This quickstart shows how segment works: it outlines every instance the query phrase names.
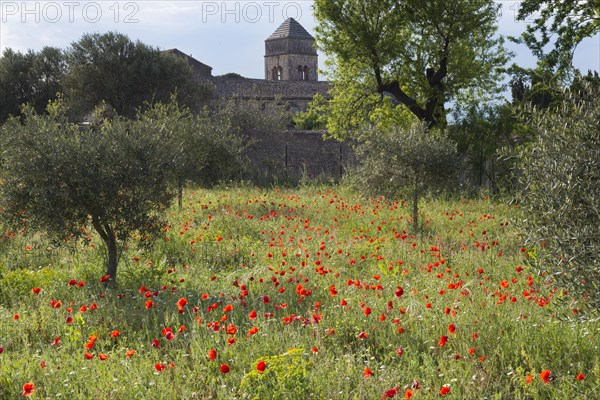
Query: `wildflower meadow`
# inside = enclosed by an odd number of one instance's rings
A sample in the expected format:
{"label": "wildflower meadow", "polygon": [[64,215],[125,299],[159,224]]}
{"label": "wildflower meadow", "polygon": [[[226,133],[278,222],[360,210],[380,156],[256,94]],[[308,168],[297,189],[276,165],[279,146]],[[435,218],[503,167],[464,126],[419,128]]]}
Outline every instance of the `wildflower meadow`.
{"label": "wildflower meadow", "polygon": [[264,189],[247,186],[186,191],[181,211],[175,205],[167,210],[168,225],[151,246],[141,235],[132,234],[120,256],[117,284],[106,286],[104,242],[87,226],[79,227],[88,233],[83,243],[65,237],[60,243],[26,227],[16,232],[0,226],[0,399],[287,399],[600,399],[600,321],[581,317],[585,302],[557,285],[552,275],[533,269],[536,251],[525,247],[517,222],[522,217],[518,206],[488,197],[422,200],[419,213],[422,228],[414,232],[410,205],[402,201],[362,197],[346,186],[314,186],[292,189]]}

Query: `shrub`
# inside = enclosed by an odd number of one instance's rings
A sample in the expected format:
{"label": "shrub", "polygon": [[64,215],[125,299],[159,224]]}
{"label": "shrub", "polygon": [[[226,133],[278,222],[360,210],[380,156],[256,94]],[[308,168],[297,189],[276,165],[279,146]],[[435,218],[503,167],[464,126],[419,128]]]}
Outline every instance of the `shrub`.
{"label": "shrub", "polygon": [[600,89],[586,86],[583,91],[568,93],[562,106],[544,111],[531,110],[528,121],[537,135],[532,143],[518,150],[518,179],[522,189],[520,197],[525,215],[523,226],[527,233],[526,242],[533,252],[531,257],[538,267],[551,272],[558,282],[571,290],[571,294],[582,295],[587,303],[598,311],[600,307],[600,299],[598,254],[600,246],[600,105],[597,100],[600,95]]}

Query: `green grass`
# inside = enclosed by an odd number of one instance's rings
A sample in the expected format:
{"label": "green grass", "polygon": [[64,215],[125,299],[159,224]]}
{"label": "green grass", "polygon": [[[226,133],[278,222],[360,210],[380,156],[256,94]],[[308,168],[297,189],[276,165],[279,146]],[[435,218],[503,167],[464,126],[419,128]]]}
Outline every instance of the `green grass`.
{"label": "green grass", "polygon": [[[27,381],[35,384],[34,398],[96,399],[378,399],[394,388],[401,399],[412,385],[415,399],[441,398],[440,389],[448,384],[451,399],[596,399],[600,397],[600,322],[576,322],[572,313],[582,305],[528,265],[528,250],[522,249],[516,225],[519,210],[491,199],[427,200],[421,204],[423,231],[412,233],[410,209],[405,203],[361,198],[346,188],[323,186],[293,190],[242,188],[188,191],[183,212],[171,209],[168,215],[170,226],[151,249],[140,249],[136,238],[131,239],[119,265],[118,287],[106,291],[99,280],[104,271],[102,242],[91,232],[88,244],[56,245],[35,232],[4,232],[0,240],[0,379],[0,399],[17,399]],[[543,370],[551,370],[551,383],[544,384],[539,376]],[[176,303],[183,297],[188,301],[180,314]],[[255,369],[260,360],[267,364],[264,373]],[[92,335],[98,336],[91,349],[85,347]],[[207,356],[210,349],[217,350],[215,361]],[[225,363],[230,369],[225,375],[220,368]],[[159,340],[160,348],[151,346],[154,339]],[[85,285],[68,285],[72,279]],[[171,327],[173,339],[165,337]],[[449,339],[440,347],[442,335]]]}

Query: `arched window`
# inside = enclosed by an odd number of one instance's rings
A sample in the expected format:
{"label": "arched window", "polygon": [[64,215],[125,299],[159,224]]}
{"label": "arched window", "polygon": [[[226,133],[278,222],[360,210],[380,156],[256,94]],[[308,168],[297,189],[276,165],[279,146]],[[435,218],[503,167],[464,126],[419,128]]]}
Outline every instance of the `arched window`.
{"label": "arched window", "polygon": [[282,66],[278,67],[277,72],[277,80],[282,80],[282,67],[280,67]]}
{"label": "arched window", "polygon": [[299,80],[304,80],[304,76],[302,66],[298,66],[298,76]]}
{"label": "arched window", "polygon": [[304,66],[303,75],[303,80],[307,80],[309,79],[308,76],[308,67],[306,66]]}

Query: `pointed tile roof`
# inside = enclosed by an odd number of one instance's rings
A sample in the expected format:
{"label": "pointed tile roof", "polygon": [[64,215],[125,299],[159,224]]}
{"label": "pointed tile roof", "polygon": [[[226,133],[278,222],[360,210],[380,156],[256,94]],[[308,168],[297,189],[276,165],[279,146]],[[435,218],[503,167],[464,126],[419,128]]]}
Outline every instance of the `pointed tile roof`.
{"label": "pointed tile roof", "polygon": [[303,26],[294,19],[290,17],[283,22],[273,33],[267,40],[272,40],[286,38],[314,39],[305,29]]}

